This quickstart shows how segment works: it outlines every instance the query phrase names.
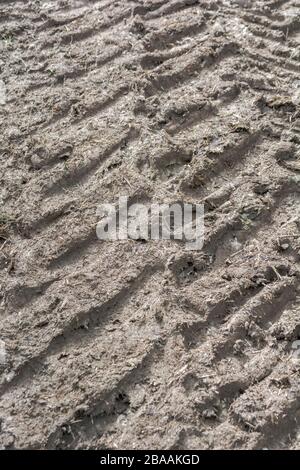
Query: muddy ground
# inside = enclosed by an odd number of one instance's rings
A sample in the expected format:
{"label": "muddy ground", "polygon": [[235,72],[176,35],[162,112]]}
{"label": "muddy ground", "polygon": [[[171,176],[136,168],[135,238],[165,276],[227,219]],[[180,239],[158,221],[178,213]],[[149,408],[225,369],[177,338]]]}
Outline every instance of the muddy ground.
{"label": "muddy ground", "polygon": [[[297,351],[300,334],[300,235],[299,231],[300,143],[300,0],[54,0],[0,1],[0,119],[1,123],[0,302],[0,443],[2,448],[65,449],[89,448],[100,449],[296,449],[300,447],[300,356]],[[102,202],[116,202],[120,194],[143,203],[174,201],[205,203],[205,242],[202,251],[187,251],[183,242],[135,240],[101,243],[96,237],[96,206]]]}

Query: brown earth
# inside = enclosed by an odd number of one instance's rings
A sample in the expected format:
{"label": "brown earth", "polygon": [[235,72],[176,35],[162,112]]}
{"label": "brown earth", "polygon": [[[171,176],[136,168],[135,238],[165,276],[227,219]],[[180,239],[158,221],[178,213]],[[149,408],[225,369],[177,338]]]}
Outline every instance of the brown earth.
{"label": "brown earth", "polygon": [[[2,448],[235,449],[296,449],[300,447],[300,364],[292,348],[300,336],[300,235],[299,231],[300,153],[300,77],[300,0],[123,0],[85,0],[21,1],[5,0],[0,5],[0,73],[1,170],[0,255],[1,312],[0,337],[0,441]],[[205,204],[206,235],[203,251],[187,252],[183,243],[147,241],[100,242],[96,237],[96,206],[102,202],[116,202],[119,195],[128,195],[132,201],[179,201]]]}

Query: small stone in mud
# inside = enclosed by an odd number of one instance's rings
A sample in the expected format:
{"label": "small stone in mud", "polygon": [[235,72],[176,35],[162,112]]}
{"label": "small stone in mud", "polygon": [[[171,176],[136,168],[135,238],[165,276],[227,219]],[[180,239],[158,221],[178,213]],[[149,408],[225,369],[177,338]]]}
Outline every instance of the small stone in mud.
{"label": "small stone in mud", "polygon": [[211,408],[207,408],[209,409],[205,409],[202,413],[202,417],[205,419],[215,419],[217,418],[217,414],[215,410]]}
{"label": "small stone in mud", "polygon": [[281,245],[280,243],[280,248],[284,251],[285,251],[289,248],[289,244],[287,243],[282,243]]}
{"label": "small stone in mud", "polygon": [[243,341],[241,340],[237,340],[234,345],[233,348],[234,353],[235,355],[239,355],[243,354],[245,349],[245,345]]}

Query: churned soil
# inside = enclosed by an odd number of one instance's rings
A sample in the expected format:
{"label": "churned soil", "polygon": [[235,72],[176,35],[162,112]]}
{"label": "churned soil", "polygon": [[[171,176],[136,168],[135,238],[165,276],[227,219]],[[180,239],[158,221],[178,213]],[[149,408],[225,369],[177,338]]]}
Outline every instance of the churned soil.
{"label": "churned soil", "polygon": [[[1,448],[66,449],[300,449],[300,358],[297,349],[300,332],[300,172],[300,46],[300,0],[32,0],[0,1],[0,177],[1,181],[0,236],[0,442]],[[158,202],[205,203],[205,241],[202,251],[187,251],[184,242],[143,240],[101,241],[96,238],[96,207],[103,202],[117,203],[120,195],[128,195],[130,202]]]}

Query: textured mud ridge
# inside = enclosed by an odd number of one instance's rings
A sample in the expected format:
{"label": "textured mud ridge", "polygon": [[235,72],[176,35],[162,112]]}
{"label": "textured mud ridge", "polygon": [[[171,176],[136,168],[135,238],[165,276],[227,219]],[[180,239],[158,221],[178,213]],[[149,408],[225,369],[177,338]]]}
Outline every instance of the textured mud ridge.
{"label": "textured mud ridge", "polygon": [[[97,0],[11,1],[0,2],[0,118],[1,122],[0,303],[0,444],[2,448],[67,449],[85,448],[224,449],[298,449],[300,445],[300,361],[292,346],[300,339],[300,235],[299,230],[300,150],[300,4],[298,0],[249,1],[245,0]],[[116,202],[120,194],[141,202],[181,201],[205,204],[206,235],[203,250],[188,253],[181,243],[146,241],[99,242],[96,238],[96,206],[102,202]]]}

